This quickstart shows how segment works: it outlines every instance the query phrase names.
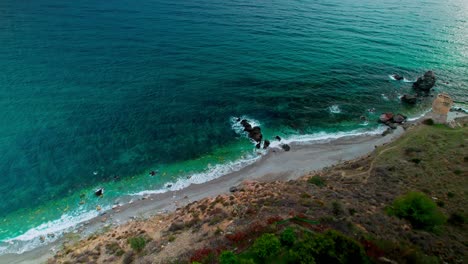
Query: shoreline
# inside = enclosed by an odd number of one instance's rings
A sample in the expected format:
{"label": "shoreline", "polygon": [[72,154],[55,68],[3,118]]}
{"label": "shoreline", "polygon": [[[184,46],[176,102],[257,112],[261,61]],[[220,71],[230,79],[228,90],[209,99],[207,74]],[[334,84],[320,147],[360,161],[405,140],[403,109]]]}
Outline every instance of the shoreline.
{"label": "shoreline", "polygon": [[[229,188],[234,187],[247,180],[264,181],[273,181],[280,180],[285,181],[298,178],[310,172],[318,170],[367,155],[373,151],[376,147],[392,142],[404,134],[405,130],[401,125],[387,135],[369,135],[347,136],[325,142],[302,142],[290,144],[291,150],[287,152],[281,149],[275,148],[270,149],[268,153],[252,164],[245,167],[238,171],[227,174],[213,180],[199,184],[193,184],[181,190],[143,196],[139,199],[105,212],[99,216],[79,225],[75,233],[80,234],[80,239],[101,230],[121,225],[136,219],[146,219],[152,216],[169,213],[194,201],[208,197],[212,197],[229,192]],[[62,237],[51,243],[20,254],[7,254],[0,256],[0,263],[31,263],[46,262],[63,243],[66,239]],[[429,113],[416,120],[407,122],[404,127],[419,123],[423,119],[430,117]],[[459,117],[456,113],[452,118]]]}

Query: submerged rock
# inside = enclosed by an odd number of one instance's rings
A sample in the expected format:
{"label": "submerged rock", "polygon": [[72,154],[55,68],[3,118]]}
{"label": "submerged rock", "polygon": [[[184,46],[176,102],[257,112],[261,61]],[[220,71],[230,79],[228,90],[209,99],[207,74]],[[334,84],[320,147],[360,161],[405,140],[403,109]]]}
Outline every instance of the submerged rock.
{"label": "submerged rock", "polygon": [[281,137],[280,136],[276,136],[275,138],[276,140],[281,141]]}
{"label": "submerged rock", "polygon": [[413,88],[419,90],[426,92],[429,92],[431,88],[435,85],[436,79],[436,77],[433,71],[427,71],[424,75],[424,76],[418,78],[416,82],[413,83]]}
{"label": "submerged rock", "polygon": [[396,80],[400,81],[404,79],[405,78],[397,74],[393,74],[392,77]]}
{"label": "submerged rock", "polygon": [[404,103],[411,104],[415,104],[417,103],[417,99],[416,96],[405,94],[402,98],[401,96],[401,101]]}

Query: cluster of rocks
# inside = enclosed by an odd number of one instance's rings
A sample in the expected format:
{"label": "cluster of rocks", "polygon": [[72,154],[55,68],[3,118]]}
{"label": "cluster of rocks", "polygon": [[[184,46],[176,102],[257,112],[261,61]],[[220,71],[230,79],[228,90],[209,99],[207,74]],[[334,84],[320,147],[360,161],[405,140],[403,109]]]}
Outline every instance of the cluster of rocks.
{"label": "cluster of rocks", "polygon": [[[238,122],[244,127],[244,131],[248,133],[248,137],[253,140],[256,144],[256,148],[259,149],[262,147],[262,139],[263,141],[263,149],[267,149],[270,145],[272,143],[268,140],[263,140],[263,136],[261,132],[261,128],[258,126],[251,127],[253,126],[245,119],[242,119],[238,118],[237,121]],[[286,151],[290,151],[290,146],[284,143],[281,147]],[[276,140],[281,141],[281,138],[278,136],[275,137]]]}
{"label": "cluster of rocks", "polygon": [[419,95],[420,96],[427,96],[432,88],[433,88],[436,82],[436,77],[434,72],[432,71],[427,71],[423,76],[418,78],[416,82],[414,82],[412,86],[415,91],[416,91],[416,95],[412,95],[406,94],[400,100],[404,103],[413,105],[417,103]]}
{"label": "cluster of rocks", "polygon": [[401,124],[405,122],[407,118],[407,117],[401,114],[398,114],[394,115],[393,113],[389,112],[388,113],[384,113],[380,115],[379,119],[379,123],[380,122],[388,126],[393,129],[396,129],[398,124]]}

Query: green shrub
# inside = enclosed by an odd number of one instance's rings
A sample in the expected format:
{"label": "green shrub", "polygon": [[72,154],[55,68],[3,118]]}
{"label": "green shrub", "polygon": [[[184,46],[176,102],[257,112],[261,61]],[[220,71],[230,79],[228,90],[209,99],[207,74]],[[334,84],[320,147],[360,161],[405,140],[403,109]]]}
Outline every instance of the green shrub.
{"label": "green shrub", "polygon": [[409,220],[413,226],[418,229],[432,230],[436,227],[443,224],[446,219],[444,215],[437,209],[437,205],[428,197],[422,193],[418,192],[411,192],[401,197],[396,199],[388,210],[388,214],[397,216],[397,217]]}
{"label": "green shrub", "polygon": [[307,235],[304,240],[297,244],[296,247],[289,252],[296,259],[296,263],[306,264],[319,263],[335,264],[369,263],[369,260],[362,246],[354,240],[334,230],[331,230],[324,233],[313,236],[311,235]]}
{"label": "green shrub", "polygon": [[332,211],[335,216],[338,216],[343,214],[344,212],[342,204],[338,201],[333,201],[332,204]]}
{"label": "green shrub", "polygon": [[252,251],[255,255],[261,259],[265,259],[266,258],[274,255],[277,254],[280,248],[280,242],[278,238],[274,235],[272,234],[263,234],[262,236],[257,239],[254,243],[252,247]]}
{"label": "green shrub", "polygon": [[220,254],[219,259],[219,263],[222,264],[238,264],[239,262],[236,255],[233,252],[229,251],[224,251]]}
{"label": "green shrub", "polygon": [[428,119],[426,119],[422,121],[423,124],[432,126],[433,124],[434,126],[434,120],[430,118]]}
{"label": "green shrub", "polygon": [[146,245],[146,240],[142,237],[133,237],[128,239],[128,243],[130,244],[131,248],[137,252],[140,252]]}
{"label": "green shrub", "polygon": [[312,176],[312,177],[308,179],[308,183],[313,184],[317,186],[321,187],[325,186],[325,179],[319,176]]}
{"label": "green shrub", "polygon": [[280,239],[282,245],[287,246],[293,246],[296,240],[296,235],[294,231],[291,227],[287,227],[281,234]]}

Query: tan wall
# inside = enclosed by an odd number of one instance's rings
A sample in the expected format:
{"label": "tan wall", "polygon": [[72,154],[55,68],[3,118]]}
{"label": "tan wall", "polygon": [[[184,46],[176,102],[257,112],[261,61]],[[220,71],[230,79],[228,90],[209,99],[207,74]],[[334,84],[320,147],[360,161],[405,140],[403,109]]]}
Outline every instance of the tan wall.
{"label": "tan wall", "polygon": [[453,104],[453,101],[448,94],[444,93],[440,93],[442,94],[438,94],[432,105],[432,114],[434,122],[440,124],[446,123],[447,119],[447,115],[451,108]]}

